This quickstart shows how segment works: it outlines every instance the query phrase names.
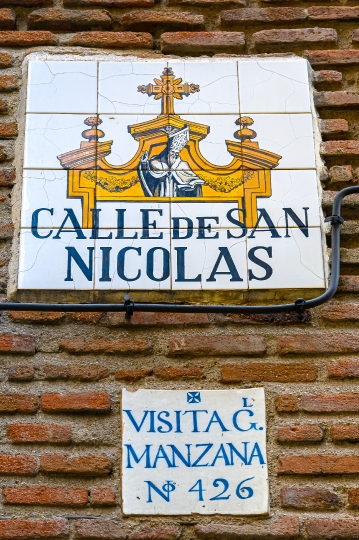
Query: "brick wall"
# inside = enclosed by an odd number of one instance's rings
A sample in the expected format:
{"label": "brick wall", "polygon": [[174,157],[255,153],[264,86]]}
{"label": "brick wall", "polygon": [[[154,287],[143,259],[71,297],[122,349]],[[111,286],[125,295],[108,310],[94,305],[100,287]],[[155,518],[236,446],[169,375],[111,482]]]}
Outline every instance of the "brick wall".
{"label": "brick wall", "polygon": [[[331,303],[299,318],[295,314],[266,316],[135,314],[131,322],[125,321],[123,314],[5,313],[0,318],[1,387],[0,400],[0,470],[1,480],[0,539],[63,538],[114,540],[232,539],[271,538],[351,539],[359,537],[359,396],[357,383],[359,376],[359,195],[354,195],[343,201],[342,274],[339,293]],[[11,221],[11,189],[16,179],[14,165],[22,59],[32,50],[77,53],[113,51],[143,55],[294,53],[305,56],[315,69],[316,103],[321,117],[322,153],[328,169],[323,179],[323,209],[328,215],[336,190],[359,182],[359,72],[359,7],[351,0],[326,1],[240,0],[74,0],[0,0],[0,299],[5,300],[13,229]],[[125,518],[121,515],[119,440],[119,397],[121,388],[236,388],[264,385],[267,399],[271,514],[264,519],[231,517]]]}

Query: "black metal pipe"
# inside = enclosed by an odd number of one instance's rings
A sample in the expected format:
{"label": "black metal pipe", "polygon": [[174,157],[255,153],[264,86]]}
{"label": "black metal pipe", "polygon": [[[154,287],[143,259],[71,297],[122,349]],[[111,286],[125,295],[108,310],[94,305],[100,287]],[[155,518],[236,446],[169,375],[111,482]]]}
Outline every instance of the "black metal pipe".
{"label": "black metal pipe", "polygon": [[124,304],[63,304],[6,302],[0,303],[0,311],[11,310],[16,311],[91,312],[125,312],[127,317],[131,317],[133,312],[167,312],[190,313],[207,313],[262,314],[296,311],[300,313],[306,309],[316,307],[330,300],[336,292],[338,287],[340,271],[340,225],[344,222],[340,215],[342,199],[350,194],[359,193],[359,186],[345,188],[338,192],[333,203],[332,216],[326,220],[331,222],[332,230],[332,256],[330,284],[327,290],[320,296],[310,300],[299,299],[295,302],[287,304],[267,305],[252,306],[244,305],[196,305],[167,303],[133,303],[127,295]]}

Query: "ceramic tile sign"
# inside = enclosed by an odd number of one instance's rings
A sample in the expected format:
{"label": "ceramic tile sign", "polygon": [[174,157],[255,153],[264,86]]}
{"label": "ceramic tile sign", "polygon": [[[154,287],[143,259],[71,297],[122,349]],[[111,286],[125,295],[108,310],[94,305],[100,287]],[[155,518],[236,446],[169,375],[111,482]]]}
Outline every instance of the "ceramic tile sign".
{"label": "ceramic tile sign", "polygon": [[269,510],[267,461],[266,456],[266,424],[264,390],[260,387],[242,390],[152,390],[122,391],[122,493],[124,514],[222,514],[253,515],[266,514]]}
{"label": "ceramic tile sign", "polygon": [[148,60],[121,58],[117,61],[37,59],[29,61],[23,165],[20,243],[18,282],[19,289],[190,290],[325,288],[315,135],[317,131],[308,63],[303,59],[293,56],[288,58],[184,59]]}

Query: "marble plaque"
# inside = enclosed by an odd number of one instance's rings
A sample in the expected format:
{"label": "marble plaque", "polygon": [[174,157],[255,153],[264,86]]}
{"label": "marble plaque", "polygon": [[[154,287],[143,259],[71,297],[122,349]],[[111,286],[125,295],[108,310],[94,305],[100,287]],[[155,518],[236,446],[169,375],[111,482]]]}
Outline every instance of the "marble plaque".
{"label": "marble plaque", "polygon": [[116,62],[84,57],[80,60],[42,59],[29,60],[24,141],[22,183],[17,205],[21,211],[17,287],[22,289],[87,290],[232,290],[300,288],[322,288],[326,286],[319,181],[318,127],[312,97],[310,67],[306,60],[292,56],[287,58],[195,59],[137,59],[119,58]]}
{"label": "marble plaque", "polygon": [[264,389],[260,388],[238,390],[152,390],[122,391],[122,494],[124,514],[157,514],[161,515],[216,514],[255,515],[266,514],[269,510],[268,477],[266,451],[266,422]]}

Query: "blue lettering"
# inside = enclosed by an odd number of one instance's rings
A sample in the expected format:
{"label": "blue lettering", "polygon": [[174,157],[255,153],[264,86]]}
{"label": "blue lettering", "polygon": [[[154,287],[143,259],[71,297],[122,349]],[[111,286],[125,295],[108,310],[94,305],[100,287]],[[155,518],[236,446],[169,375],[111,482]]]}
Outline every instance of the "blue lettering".
{"label": "blue lettering", "polygon": [[251,410],[241,409],[243,410],[236,411],[233,416],[233,424],[235,428],[239,431],[244,432],[248,431],[252,429],[256,430],[257,429],[256,425],[258,424],[256,423],[250,423],[248,428],[244,428],[239,426],[237,422],[237,418],[240,413],[247,413],[250,417],[254,416],[254,412]]}
{"label": "blue lettering", "polygon": [[51,209],[45,208],[39,208],[33,212],[31,222],[31,231],[33,235],[37,238],[47,238],[51,235],[53,231],[51,230],[47,235],[43,235],[41,236],[38,232],[38,225],[39,213],[43,211],[46,211],[50,213],[50,215],[53,215],[54,211],[52,207]]}
{"label": "blue lettering", "polygon": [[137,456],[131,444],[127,444],[123,445],[127,448],[127,463],[126,468],[133,468],[130,457],[132,456],[134,462],[138,464],[142,459],[145,455],[145,467],[143,468],[151,468],[150,459],[150,447],[153,445],[146,445],[144,451],[140,457]]}
{"label": "blue lettering", "polygon": [[199,463],[202,458],[206,455],[213,446],[212,442],[208,444],[196,444],[196,448],[199,447],[206,447],[205,449],[195,462],[193,463],[192,467],[206,467],[210,464],[206,463],[207,464],[201,464]]}
{"label": "blue lettering", "polygon": [[171,463],[171,462],[162,445],[160,445],[157,452],[155,459],[153,463],[153,468],[156,468],[157,466],[157,461],[160,459],[164,459],[166,462],[168,467],[171,468],[175,466]]}
{"label": "blue lettering", "polygon": [[218,411],[214,411],[206,429],[205,428],[204,432],[209,432],[210,428],[213,423],[217,423],[220,425],[222,432],[231,431],[225,427],[217,412]]}
{"label": "blue lettering", "polygon": [[257,457],[259,461],[260,464],[263,465],[265,464],[265,461],[262,454],[258,443],[255,443],[250,457],[248,463],[248,465],[251,465],[252,463],[253,458]]}
{"label": "blue lettering", "polygon": [[158,421],[164,424],[169,428],[166,430],[161,426],[158,427],[158,432],[163,433],[168,433],[172,431],[172,424],[168,421],[162,418],[162,415],[164,415],[167,419],[170,415],[171,414],[167,411],[162,411],[157,414]]}
{"label": "blue lettering", "polygon": [[141,423],[139,424],[138,425],[132,414],[131,410],[125,410],[124,408],[123,412],[126,413],[131,422],[135,428],[137,432],[141,432],[140,431],[149,412],[154,412],[152,411],[144,411],[143,417]]}
{"label": "blue lettering", "polygon": [[94,247],[89,247],[87,248],[89,256],[89,260],[88,265],[84,262],[80,255],[74,247],[65,247],[68,253],[67,270],[67,276],[63,281],[73,281],[72,274],[72,259],[76,263],[88,281],[92,281],[93,271],[93,263]]}
{"label": "blue lettering", "polygon": [[250,442],[243,442],[244,448],[244,455],[240,454],[240,453],[235,447],[232,443],[227,443],[229,447],[230,451],[230,464],[234,466],[234,454],[239,457],[242,462],[246,465],[247,465],[247,446]]}
{"label": "blue lettering", "polygon": [[221,444],[217,452],[213,461],[210,466],[215,466],[217,459],[224,459],[224,463],[226,467],[227,466],[231,465],[230,461],[229,460],[223,444]]}
{"label": "blue lettering", "polygon": [[191,467],[191,455],[190,450],[191,444],[184,444],[187,448],[187,458],[181,453],[175,445],[169,444],[171,445],[166,445],[171,448],[172,452],[172,466],[174,467],[178,467],[178,465],[176,465],[175,458],[176,456],[183,462],[186,467]]}

